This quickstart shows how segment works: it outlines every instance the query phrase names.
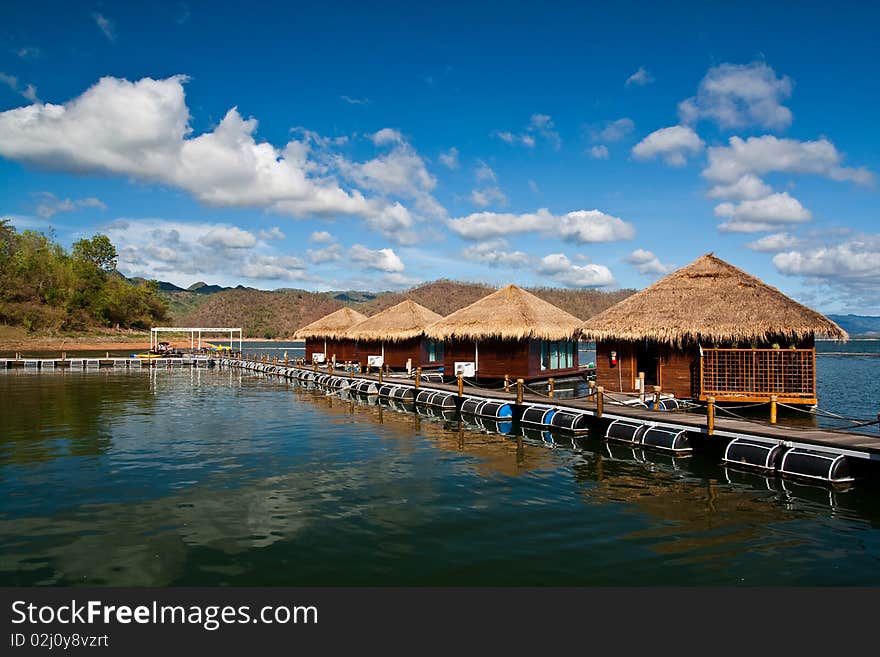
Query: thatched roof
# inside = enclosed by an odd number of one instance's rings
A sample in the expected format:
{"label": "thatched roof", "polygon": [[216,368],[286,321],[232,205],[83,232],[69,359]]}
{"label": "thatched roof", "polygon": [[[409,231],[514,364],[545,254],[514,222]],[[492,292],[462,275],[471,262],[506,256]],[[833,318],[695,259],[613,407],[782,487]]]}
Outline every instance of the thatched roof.
{"label": "thatched roof", "polygon": [[789,336],[797,340],[816,335],[845,340],[849,337],[837,324],[754,277],[711,254],[707,254],[591,318],[582,325],[582,334],[586,339],[650,340],[677,345],[690,342],[728,343],[761,342],[776,336]]}
{"label": "thatched roof", "polygon": [[495,338],[517,340],[531,338],[553,340],[571,339],[577,332],[581,320],[515,285],[509,285],[453,313],[429,327],[425,334],[430,338],[445,340],[451,339],[480,340]]}
{"label": "thatched roof", "polygon": [[344,336],[344,332],[352,326],[365,320],[366,316],[346,306],[301,328],[294,333],[293,338],[298,340],[305,339],[337,339]]}
{"label": "thatched roof", "polygon": [[345,332],[345,337],[363,341],[379,341],[394,342],[407,340],[421,336],[425,333],[425,329],[442,318],[442,316],[411,300],[407,299],[353,326]]}

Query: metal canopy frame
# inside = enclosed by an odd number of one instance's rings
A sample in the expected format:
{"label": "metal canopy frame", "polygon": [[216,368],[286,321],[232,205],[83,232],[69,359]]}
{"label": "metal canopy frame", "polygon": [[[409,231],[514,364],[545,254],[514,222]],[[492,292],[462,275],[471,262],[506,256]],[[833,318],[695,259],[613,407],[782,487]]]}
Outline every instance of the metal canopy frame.
{"label": "metal canopy frame", "polygon": [[243,340],[243,329],[238,327],[153,327],[150,330],[150,349],[151,351],[158,345],[160,333],[188,333],[191,338],[191,348],[195,351],[197,342],[198,349],[201,349],[203,334],[228,334],[230,350],[233,348],[234,335],[238,334],[239,352],[242,352]]}

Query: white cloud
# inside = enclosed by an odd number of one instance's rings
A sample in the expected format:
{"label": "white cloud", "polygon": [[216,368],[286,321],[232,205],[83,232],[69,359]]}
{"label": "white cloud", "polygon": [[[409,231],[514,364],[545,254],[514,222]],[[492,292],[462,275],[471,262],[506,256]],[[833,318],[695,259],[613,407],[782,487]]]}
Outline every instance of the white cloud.
{"label": "white cloud", "polygon": [[737,200],[756,199],[768,196],[774,191],[754,174],[748,173],[739,178],[736,182],[724,185],[717,185],[711,188],[707,194],[708,198],[729,198]]}
{"label": "white cloud", "polygon": [[116,41],[116,35],[115,22],[99,13],[94,13],[93,18],[96,24],[107,39],[112,43]]}
{"label": "white cloud", "polygon": [[262,240],[268,241],[269,240],[282,240],[286,239],[285,234],[281,231],[279,227],[275,226],[268,230],[259,230],[258,237]]}
{"label": "white cloud", "polygon": [[556,150],[560,150],[562,142],[551,117],[545,114],[536,113],[531,116],[524,132],[516,133],[509,131],[497,131],[492,134],[505,142],[511,144],[521,144],[532,149],[537,143],[538,138],[545,140]]}
{"label": "white cloud", "polygon": [[811,220],[811,213],[786,192],[773,194],[763,199],[751,200],[744,200],[738,204],[728,203],[719,204],[715,209],[715,215],[719,217],[726,217],[728,221],[720,225],[719,229],[729,232],[756,232],[776,229],[781,224],[802,223]]}
{"label": "white cloud", "polygon": [[621,219],[596,210],[587,211],[583,210],[575,211],[559,216],[551,214],[547,209],[543,208],[534,213],[519,214],[484,212],[448,220],[449,227],[460,236],[466,239],[481,240],[520,233],[535,232],[558,236],[564,240],[583,243],[592,242],[604,242],[631,239],[635,234],[635,229],[631,224]]}
{"label": "white cloud", "polygon": [[367,98],[361,98],[351,97],[347,95],[341,95],[340,99],[349,104],[354,105],[368,105],[371,101]]}
{"label": "white cloud", "polygon": [[23,88],[20,87],[18,77],[11,75],[0,71],[0,82],[6,85],[13,91],[19,94],[26,99],[33,103],[39,102],[37,95],[37,89],[35,85],[29,83]]}
{"label": "white cloud", "polygon": [[341,260],[342,254],[342,247],[338,244],[332,243],[325,247],[320,249],[308,249],[306,253],[309,260],[315,264],[319,264]]}
{"label": "white cloud", "polygon": [[843,156],[830,141],[824,138],[804,142],[793,139],[781,139],[771,135],[745,139],[735,136],[730,138],[728,146],[709,147],[708,152],[708,167],[701,173],[706,179],[718,183],[733,183],[748,174],[761,174],[773,172],[798,173],[808,173],[822,175],[838,181],[847,180],[868,186],[873,180],[873,174],[864,167],[857,168],[841,166]]}
{"label": "white cloud", "polygon": [[316,244],[322,244],[331,243],[335,241],[335,237],[330,233],[326,231],[313,231],[310,236],[309,241]]}
{"label": "white cloud", "polygon": [[377,250],[371,250],[364,246],[359,244],[354,244],[349,251],[349,257],[351,261],[364,267],[370,269],[387,272],[402,272],[405,268],[404,264],[397,254],[390,248],[385,248]]}
{"label": "white cloud", "polygon": [[66,198],[62,200],[47,192],[42,192],[35,195],[39,200],[35,209],[35,213],[40,217],[44,219],[48,219],[59,213],[75,211],[84,208],[94,208],[102,210],[106,210],[106,205],[101,201],[95,197],[91,197],[80,199],[75,199]]}
{"label": "white cloud", "polygon": [[492,182],[497,182],[497,175],[492,168],[487,165],[484,161],[478,159],[474,174],[477,182],[487,181]]}
{"label": "white cloud", "polygon": [[0,81],[14,91],[17,91],[18,87],[18,79],[14,76],[1,71],[0,72]]}
{"label": "white cloud", "polygon": [[256,119],[245,119],[233,107],[213,130],[191,137],[190,118],[184,95],[185,75],[159,80],[145,78],[134,82],[106,77],[65,105],[37,104],[0,112],[0,156],[42,167],[79,174],[98,172],[116,174],[144,181],[157,182],[185,190],[205,204],[229,207],[260,207],[297,217],[347,215],[361,216],[368,226],[403,244],[417,240],[414,224],[420,219],[399,203],[381,195],[394,193],[414,199],[420,212],[445,214],[428,192],[436,184],[422,161],[396,130],[384,129],[372,135],[373,142],[396,145],[389,154],[362,164],[340,160],[350,174],[381,194],[369,199],[360,189],[344,190],[326,167],[312,159],[312,142],[324,147],[329,141],[318,142],[307,136],[303,141],[292,140],[281,149],[255,139]]}
{"label": "white cloud", "polygon": [[644,66],[642,66],[626,79],[625,86],[644,86],[654,81],[654,79]]}
{"label": "white cloud", "polygon": [[534,180],[530,179],[528,181],[528,185],[530,189],[533,193],[538,194],[540,193],[540,189],[538,185]]}
{"label": "white cloud", "polygon": [[459,169],[459,151],[454,146],[446,152],[439,155],[440,162],[446,167],[451,170]]}
{"label": "white cloud", "polygon": [[593,159],[609,159],[609,153],[608,148],[604,145],[595,145],[588,151]]}
{"label": "white cloud", "polygon": [[636,249],[627,256],[626,262],[634,266],[637,271],[643,275],[660,275],[668,273],[674,269],[676,265],[668,264],[663,264],[653,252],[643,249]]}
{"label": "white cloud", "polygon": [[767,235],[747,244],[746,247],[754,251],[760,252],[775,253],[803,246],[804,240],[785,232]]}
{"label": "white cloud", "polygon": [[645,160],[660,156],[668,164],[672,166],[683,166],[688,156],[698,153],[703,149],[704,143],[692,129],[686,126],[676,125],[654,131],[633,147],[632,152],[637,159]]}
{"label": "white cloud", "polygon": [[509,243],[505,240],[500,238],[483,242],[467,247],[462,251],[462,255],[465,259],[495,267],[519,268],[529,266],[531,259],[524,251],[510,250]]}
{"label": "white cloud", "polygon": [[41,56],[41,52],[39,48],[35,47],[27,46],[19,48],[14,51],[17,57],[21,59],[37,59]]}
{"label": "white cloud", "polygon": [[202,241],[205,245],[209,246],[231,248],[253,248],[257,243],[257,239],[251,232],[232,226],[217,226],[209,231],[202,237]]}
{"label": "white cloud", "polygon": [[472,202],[479,207],[486,207],[494,203],[502,206],[507,204],[507,197],[500,188],[494,186],[481,189],[473,189],[470,196]]}
{"label": "white cloud", "polygon": [[538,264],[537,273],[550,276],[555,282],[569,287],[585,288],[590,287],[606,287],[614,284],[615,280],[610,270],[605,265],[592,264],[574,265],[566,255],[559,253],[555,253],[543,257]]}
{"label": "white cloud", "polygon": [[633,132],[635,125],[632,119],[624,117],[613,121],[607,121],[601,129],[592,130],[590,134],[593,141],[598,142],[615,142],[623,139]]}
{"label": "white cloud", "polygon": [[252,260],[243,264],[238,273],[248,278],[263,280],[303,280],[307,278],[305,272],[305,264],[297,258],[292,256],[257,256]]}
{"label": "white cloud", "polygon": [[724,64],[711,68],[700,83],[697,95],[679,103],[679,116],[684,123],[694,123],[703,118],[715,121],[721,128],[739,128],[751,125],[772,129],[785,128],[791,124],[792,112],[781,103],[791,95],[792,83],[788,76],[777,77],[775,71],[764,62],[754,62],[746,65]]}

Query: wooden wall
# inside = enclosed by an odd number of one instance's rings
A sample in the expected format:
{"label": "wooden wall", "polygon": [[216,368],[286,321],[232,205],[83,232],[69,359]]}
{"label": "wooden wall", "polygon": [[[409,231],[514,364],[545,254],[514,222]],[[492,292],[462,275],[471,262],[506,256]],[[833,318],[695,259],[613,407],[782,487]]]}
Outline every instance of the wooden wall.
{"label": "wooden wall", "polygon": [[[329,363],[335,353],[337,362],[352,361],[357,361],[357,355],[356,342],[349,340],[336,340],[328,339],[326,342],[326,358]],[[305,351],[305,362],[312,362],[312,353],[325,353],[325,341],[323,338],[319,339],[312,338],[306,340]]]}
{"label": "wooden wall", "polygon": [[[574,375],[579,373],[576,348],[573,369],[540,370],[540,342],[531,340],[505,341],[495,339],[478,342],[478,362],[477,379],[503,379],[506,374],[512,379],[521,378],[528,380],[533,380]],[[458,361],[475,362],[475,341],[456,340],[444,342],[444,372],[447,377],[454,377],[454,363]]]}

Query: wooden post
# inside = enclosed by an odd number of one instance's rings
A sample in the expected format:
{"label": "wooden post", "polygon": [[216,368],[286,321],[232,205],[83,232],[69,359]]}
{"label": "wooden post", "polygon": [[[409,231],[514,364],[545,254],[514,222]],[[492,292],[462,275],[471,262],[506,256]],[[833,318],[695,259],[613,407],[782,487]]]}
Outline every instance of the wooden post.
{"label": "wooden post", "polygon": [[517,405],[523,405],[523,397],[524,379],[518,378],[516,381],[516,401]]}
{"label": "wooden post", "polygon": [[707,398],[707,435],[714,435],[715,421],[715,398],[711,396]]}
{"label": "wooden post", "polygon": [[660,409],[661,395],[661,386],[653,386],[654,396],[654,410],[657,411],[662,410]]}
{"label": "wooden post", "polygon": [[638,372],[638,382],[640,394],[640,400],[644,405],[645,401],[645,372]]}
{"label": "wooden post", "polygon": [[273,358],[273,365],[277,365],[278,361],[278,358],[277,353]]}
{"label": "wooden post", "polygon": [[588,383],[588,396],[592,396],[595,392],[595,387],[596,385],[594,380],[589,380]]}
{"label": "wooden post", "polygon": [[548,396],[549,398],[553,398],[554,394],[554,385],[555,383],[554,378],[549,378],[548,383]]}
{"label": "wooden post", "polygon": [[318,363],[319,362],[315,361],[313,363],[313,370],[316,374],[318,370]]}
{"label": "wooden post", "polygon": [[504,381],[504,390],[505,392],[509,392],[510,379],[508,374],[505,374]]}
{"label": "wooden post", "polygon": [[381,366],[380,366],[378,370],[378,380],[379,384],[383,384],[383,370]]}
{"label": "wooden post", "polygon": [[776,395],[771,395],[770,402],[770,424],[777,424],[777,403],[778,399]]}
{"label": "wooden post", "polygon": [[459,398],[463,397],[463,375],[459,374],[457,377],[458,393]]}
{"label": "wooden post", "polygon": [[599,385],[596,389],[597,393],[597,397],[596,402],[597,403],[596,416],[597,418],[601,418],[603,416],[604,404],[604,387]]}
{"label": "wooden post", "polygon": [[415,382],[414,386],[415,390],[419,390],[420,385],[421,373],[421,367],[419,366],[417,367],[416,368],[416,373]]}

